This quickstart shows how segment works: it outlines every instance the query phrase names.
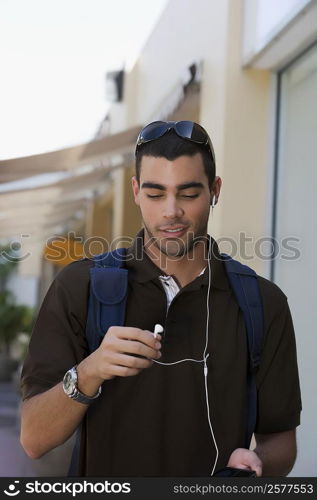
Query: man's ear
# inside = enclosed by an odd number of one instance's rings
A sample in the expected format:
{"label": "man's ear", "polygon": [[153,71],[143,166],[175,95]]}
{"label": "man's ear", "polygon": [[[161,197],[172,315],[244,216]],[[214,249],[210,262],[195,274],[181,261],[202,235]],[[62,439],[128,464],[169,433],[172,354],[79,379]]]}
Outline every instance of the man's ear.
{"label": "man's ear", "polygon": [[132,188],[135,202],[138,206],[140,203],[139,199],[140,195],[140,189],[139,184],[135,176],[133,176],[131,180],[132,182]]}
{"label": "man's ear", "polygon": [[211,199],[210,203],[212,206],[213,197],[214,199],[214,205],[216,205],[218,201],[220,194],[222,183],[222,182],[221,178],[217,176],[214,181],[213,184],[211,191]]}

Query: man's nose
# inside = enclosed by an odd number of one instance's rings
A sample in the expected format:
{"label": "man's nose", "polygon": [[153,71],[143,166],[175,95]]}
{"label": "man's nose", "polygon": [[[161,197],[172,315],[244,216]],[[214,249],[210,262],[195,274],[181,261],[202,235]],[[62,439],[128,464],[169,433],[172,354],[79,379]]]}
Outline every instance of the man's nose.
{"label": "man's nose", "polygon": [[179,202],[176,198],[172,197],[166,199],[166,202],[163,209],[163,216],[170,219],[182,217],[184,213],[184,211]]}

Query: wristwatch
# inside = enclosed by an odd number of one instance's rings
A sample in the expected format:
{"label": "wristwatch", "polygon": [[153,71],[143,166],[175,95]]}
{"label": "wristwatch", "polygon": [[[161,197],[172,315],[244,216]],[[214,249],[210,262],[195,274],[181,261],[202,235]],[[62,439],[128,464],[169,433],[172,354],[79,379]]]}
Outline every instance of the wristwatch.
{"label": "wristwatch", "polygon": [[78,382],[77,365],[76,365],[66,372],[63,379],[63,389],[66,395],[72,399],[80,403],[88,405],[92,402],[97,398],[98,398],[101,392],[101,385],[97,392],[94,396],[88,396],[79,391],[78,386]]}

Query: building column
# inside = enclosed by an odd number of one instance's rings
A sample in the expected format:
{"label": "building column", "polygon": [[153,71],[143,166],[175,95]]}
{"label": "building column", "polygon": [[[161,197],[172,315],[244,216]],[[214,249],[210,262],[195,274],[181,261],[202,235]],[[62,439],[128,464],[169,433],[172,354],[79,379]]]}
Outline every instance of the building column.
{"label": "building column", "polygon": [[135,204],[131,184],[131,179],[134,174],[134,167],[130,166],[116,171],[114,177],[114,189],[115,197],[114,201],[113,226],[113,237],[117,246],[126,246],[130,245],[132,240],[136,234],[141,228],[142,224],[140,212],[138,206]]}

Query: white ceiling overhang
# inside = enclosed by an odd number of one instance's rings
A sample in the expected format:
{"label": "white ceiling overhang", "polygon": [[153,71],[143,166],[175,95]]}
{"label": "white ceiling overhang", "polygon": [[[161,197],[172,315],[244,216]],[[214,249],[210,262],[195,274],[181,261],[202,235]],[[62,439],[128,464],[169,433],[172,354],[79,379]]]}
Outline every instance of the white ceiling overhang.
{"label": "white ceiling overhang", "polygon": [[86,210],[88,201],[106,190],[109,180],[109,174],[113,169],[131,164],[133,156],[133,149],[140,127],[135,127],[116,134],[82,145],[53,152],[21,158],[0,161],[0,238],[6,239],[23,233],[44,234],[56,227],[75,220],[80,213],[83,218],[83,210]]}
{"label": "white ceiling overhang", "polygon": [[243,54],[242,59],[242,66],[245,68],[255,68],[262,69],[279,70],[285,66],[315,42],[317,37],[317,0],[306,0],[301,8],[300,5],[295,15],[291,11],[290,19],[286,18],[285,22],[275,28],[266,39],[261,42],[257,47]]}
{"label": "white ceiling overhang", "polygon": [[121,156],[124,163],[128,156],[132,157],[133,149],[140,127],[131,128],[119,133],[115,134],[80,145],[56,151],[24,157],[5,160],[0,160],[0,183],[10,182],[45,173],[60,172],[70,172],[79,167],[94,164],[101,162],[105,168],[111,167],[114,156]]}

